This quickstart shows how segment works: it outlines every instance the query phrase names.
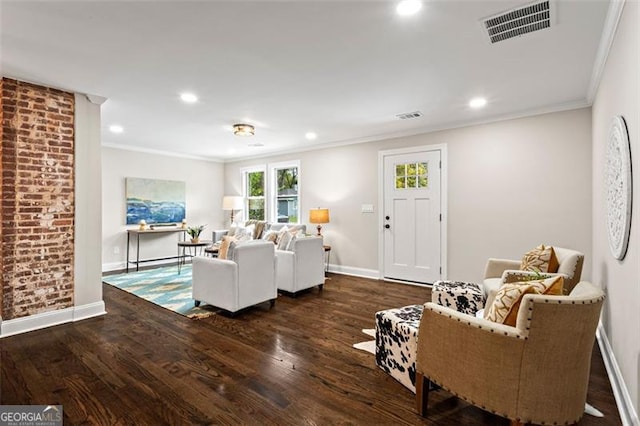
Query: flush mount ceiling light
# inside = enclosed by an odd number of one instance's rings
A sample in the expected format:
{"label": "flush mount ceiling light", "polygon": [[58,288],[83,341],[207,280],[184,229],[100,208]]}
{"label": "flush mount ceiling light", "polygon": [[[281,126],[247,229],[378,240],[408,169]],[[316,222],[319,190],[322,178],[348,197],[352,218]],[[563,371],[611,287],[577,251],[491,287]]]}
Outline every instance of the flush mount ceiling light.
{"label": "flush mount ceiling light", "polygon": [[253,136],[255,133],[255,129],[253,125],[247,124],[234,124],[233,127],[233,131],[235,135],[240,136]]}
{"label": "flush mount ceiling light", "polygon": [[469,106],[472,108],[476,108],[475,109],[484,107],[487,103],[487,99],[478,97],[473,99],[469,102]]}
{"label": "flush mount ceiling light", "polygon": [[122,133],[124,130],[122,126],[118,125],[111,125],[109,128],[109,130],[113,133]]}
{"label": "flush mount ceiling light", "polygon": [[195,94],[191,93],[187,93],[185,92],[180,95],[181,100],[186,103],[194,103],[198,101],[198,97]]}
{"label": "flush mount ceiling light", "polygon": [[407,16],[412,15],[416,13],[420,10],[422,6],[422,2],[418,0],[404,0],[397,4],[396,10],[397,14],[403,16]]}
{"label": "flush mount ceiling light", "polygon": [[305,134],[305,138],[309,140],[315,140],[317,138],[317,134],[313,132],[308,132]]}

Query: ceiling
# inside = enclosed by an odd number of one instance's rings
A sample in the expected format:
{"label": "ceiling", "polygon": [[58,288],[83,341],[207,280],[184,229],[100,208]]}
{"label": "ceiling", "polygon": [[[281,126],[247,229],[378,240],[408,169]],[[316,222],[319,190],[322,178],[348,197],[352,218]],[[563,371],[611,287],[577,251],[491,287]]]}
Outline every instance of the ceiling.
{"label": "ceiling", "polygon": [[[481,25],[482,19],[524,4],[528,1],[425,1],[421,10],[413,16],[398,16],[393,1],[122,1],[0,1],[0,49],[2,75],[65,89],[109,98],[102,106],[102,145],[226,161],[246,157],[399,136],[516,116],[588,105],[600,41],[609,5],[608,1],[555,1],[556,18],[553,27],[491,45]],[[241,121],[256,125],[256,136],[235,137],[230,126]],[[478,95],[489,102],[483,109],[471,109],[467,102]],[[195,104],[185,104],[180,99],[181,92],[192,92],[200,98]],[[395,115],[421,110],[423,117],[400,121]],[[110,125],[120,124],[125,130],[117,135],[108,130]],[[306,140],[305,132],[316,132],[317,140]]]}

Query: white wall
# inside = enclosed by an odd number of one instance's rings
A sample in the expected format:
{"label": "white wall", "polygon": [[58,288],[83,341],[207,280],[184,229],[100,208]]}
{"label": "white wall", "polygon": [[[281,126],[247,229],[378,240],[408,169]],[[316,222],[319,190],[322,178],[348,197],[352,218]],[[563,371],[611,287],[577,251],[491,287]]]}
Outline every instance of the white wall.
{"label": "white wall", "polygon": [[[593,280],[602,286],[607,296],[603,310],[602,323],[629,395],[629,402],[637,414],[639,409],[640,389],[640,207],[640,182],[638,173],[640,162],[640,113],[639,104],[640,92],[639,41],[640,35],[638,25],[640,18],[638,2],[626,2],[606,64],[593,106]],[[625,118],[631,143],[633,194],[631,233],[626,257],[620,262],[610,254],[606,231],[606,205],[604,178],[607,136],[612,120],[615,115],[621,115]],[[634,422],[627,417],[626,422]]]}
{"label": "white wall", "polygon": [[[331,222],[322,228],[326,241],[332,245],[331,263],[356,272],[377,272],[378,224],[378,150],[445,143],[448,148],[449,213],[448,222],[448,263],[449,279],[480,281],[488,257],[520,258],[523,253],[541,243],[558,245],[583,251],[586,255],[585,278],[590,278],[591,265],[591,109],[581,109],[382,141],[227,163],[225,167],[226,192],[240,193],[241,183],[240,168],[252,165],[299,159],[301,163],[301,216],[306,223],[309,209],[318,206],[331,208]],[[376,214],[360,213],[362,204],[374,204]]]}
{"label": "white wall", "polygon": [[[126,228],[136,228],[136,226],[126,226],[125,177],[132,177],[184,181],[186,185],[186,218],[189,225],[207,225],[201,237],[211,239],[211,230],[220,228],[223,223],[222,199],[223,195],[223,177],[224,165],[220,163],[123,150],[104,147],[102,151],[102,164],[103,200],[102,215],[103,219],[102,230],[102,267],[104,271],[124,268],[126,256]],[[174,256],[177,254],[177,233],[163,235],[144,235],[140,248],[140,259]],[[135,245],[132,246],[131,260],[135,259]]]}
{"label": "white wall", "polygon": [[94,312],[104,312],[104,305],[102,301],[101,258],[101,207],[102,203],[101,194],[101,165],[100,106],[90,102],[85,95],[75,94],[75,101],[75,217],[74,303],[76,307],[90,305],[94,305]]}

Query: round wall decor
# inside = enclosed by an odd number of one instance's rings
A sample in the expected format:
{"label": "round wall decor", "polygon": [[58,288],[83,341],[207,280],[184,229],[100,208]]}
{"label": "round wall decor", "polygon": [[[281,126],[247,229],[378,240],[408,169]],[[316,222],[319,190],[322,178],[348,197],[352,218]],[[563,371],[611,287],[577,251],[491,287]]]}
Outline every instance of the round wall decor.
{"label": "round wall decor", "polygon": [[606,157],[605,177],[607,212],[607,230],[609,245],[613,255],[617,260],[622,260],[626,254],[629,238],[631,219],[632,193],[631,158],[629,139],[626,124],[622,116],[615,116],[609,130]]}

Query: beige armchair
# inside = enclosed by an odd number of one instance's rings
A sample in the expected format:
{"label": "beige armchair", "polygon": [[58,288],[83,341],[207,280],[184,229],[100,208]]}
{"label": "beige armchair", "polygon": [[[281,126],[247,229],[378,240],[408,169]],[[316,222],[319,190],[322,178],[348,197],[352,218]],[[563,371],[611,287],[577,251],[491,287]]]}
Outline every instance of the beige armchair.
{"label": "beige armchair", "polygon": [[516,422],[542,424],[569,424],[577,422],[582,416],[585,406],[592,350],[604,295],[602,291],[591,283],[583,281],[577,284],[569,296],[552,296],[536,294],[525,295],[520,306],[515,327],[508,326],[473,317],[433,303],[426,303],[419,328],[416,362],[416,401],[419,414],[425,415],[430,384],[434,383],[476,406]]}
{"label": "beige armchair", "polygon": [[[519,270],[521,262],[520,260],[511,260],[490,258],[486,265],[483,283],[483,287],[485,295],[489,295],[492,290],[498,290],[503,283],[521,281],[534,275],[534,272]],[[574,250],[563,248],[552,246],[559,264],[558,273],[546,273],[542,276],[549,277],[556,275],[562,275],[564,278],[564,288],[565,294],[569,294],[576,284],[580,281],[584,259],[584,254]]]}

